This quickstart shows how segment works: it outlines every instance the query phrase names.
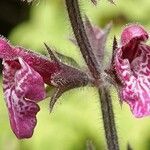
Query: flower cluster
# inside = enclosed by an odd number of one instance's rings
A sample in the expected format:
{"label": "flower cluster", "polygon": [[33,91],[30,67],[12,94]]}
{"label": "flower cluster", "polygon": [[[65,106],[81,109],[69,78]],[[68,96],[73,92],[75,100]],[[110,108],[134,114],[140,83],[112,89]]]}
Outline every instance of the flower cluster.
{"label": "flower cluster", "polygon": [[[79,87],[87,85],[90,81],[89,75],[81,70],[66,64],[60,61],[59,57],[61,57],[69,60],[72,59],[58,53],[57,55],[45,44],[51,58],[32,52],[21,47],[15,47],[10,44],[6,39],[1,37],[0,40],[0,58],[3,59],[3,85],[4,95],[9,114],[10,122],[12,129],[15,134],[19,139],[31,137],[37,122],[36,119],[36,115],[40,109],[37,103],[42,100],[44,100],[47,96],[45,88],[45,84],[48,85],[52,85],[55,89],[53,94],[51,95],[50,108],[52,109],[55,103],[62,93],[73,88]],[[111,65],[112,75],[117,84],[119,80],[120,84],[118,85],[119,89],[119,93],[122,101],[124,101],[128,103],[133,113],[137,117],[141,117],[145,116],[150,115],[150,47],[144,43],[149,37],[148,33],[144,29],[142,26],[136,24],[127,26],[123,31],[121,37],[121,41],[120,45],[115,47],[113,59],[113,65]],[[100,64],[103,63],[104,49],[107,37],[111,26],[109,25],[104,29],[99,29],[91,24],[87,17],[85,23],[85,28],[95,55]],[[76,45],[77,43],[73,38],[72,40]]]}

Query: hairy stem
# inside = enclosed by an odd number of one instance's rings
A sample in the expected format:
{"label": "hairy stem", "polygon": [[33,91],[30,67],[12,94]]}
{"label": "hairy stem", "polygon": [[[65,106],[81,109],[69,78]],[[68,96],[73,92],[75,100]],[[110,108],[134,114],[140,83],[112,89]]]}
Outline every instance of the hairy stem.
{"label": "hairy stem", "polygon": [[102,113],[104,126],[107,145],[108,150],[119,150],[118,139],[117,134],[114,117],[113,109],[110,95],[109,91],[105,86],[101,86],[99,81],[101,80],[101,74],[100,67],[93,53],[93,51],[87,36],[85,30],[81,15],[80,11],[79,6],[78,0],[65,0],[66,2],[67,9],[71,24],[75,37],[80,48],[80,50],[89,69],[92,75],[95,80],[95,82],[99,82],[97,84],[100,100]]}
{"label": "hairy stem", "polygon": [[74,31],[75,37],[80,48],[80,49],[85,61],[88,65],[88,67],[90,71],[94,78],[99,79],[99,75],[100,73],[99,69],[99,65],[96,60],[95,55],[94,57],[93,51],[86,34],[84,26],[80,13],[78,2],[77,0],[66,0],[66,4],[68,12],[68,13],[73,30]]}
{"label": "hairy stem", "polygon": [[101,102],[101,107],[103,120],[105,132],[105,136],[107,140],[107,145],[109,150],[119,150],[118,141],[117,132],[116,130],[114,117],[112,102],[110,94],[108,87],[104,86],[101,86],[101,88],[99,88],[99,95]]}

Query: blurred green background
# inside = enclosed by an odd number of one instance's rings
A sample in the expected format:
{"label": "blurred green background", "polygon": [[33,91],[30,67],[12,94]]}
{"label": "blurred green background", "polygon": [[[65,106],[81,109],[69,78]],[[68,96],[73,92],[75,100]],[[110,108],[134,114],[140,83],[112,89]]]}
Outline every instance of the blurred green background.
{"label": "blurred green background", "polygon": [[[48,106],[49,104],[49,99],[40,102],[41,111],[37,114],[38,122],[33,137],[26,140],[18,140],[12,132],[9,123],[7,111],[2,92],[2,87],[1,85],[0,94],[1,94],[0,101],[0,150],[86,150],[87,140],[91,140],[96,150],[104,150],[105,143],[104,139],[102,119],[101,114],[97,92],[94,88],[90,87],[75,89],[65,93],[59,100],[53,112],[50,115]],[[9,17],[6,22],[10,23],[12,28],[7,32],[2,32],[5,30],[0,30],[1,34],[5,35],[15,45],[19,45],[46,55],[46,51],[43,44],[44,41],[49,45],[57,49],[61,53],[74,58],[79,63],[81,67],[85,66],[84,62],[79,51],[68,39],[73,35],[68,19],[63,0],[38,0],[31,4],[26,4],[22,2],[18,4],[13,9],[9,9],[8,5],[3,5],[3,14],[1,10],[0,17],[3,16],[3,20],[7,17],[4,15],[9,10],[10,14],[19,9],[21,11],[16,11],[17,18],[15,23],[12,21],[16,18]],[[116,35],[118,39],[121,31],[126,24],[131,23],[139,23],[145,26],[145,27],[149,32],[150,26],[150,0],[116,0],[116,6],[111,4],[106,0],[100,0],[99,5],[95,8],[90,2],[90,0],[80,0],[82,12],[86,13],[92,22],[97,25],[103,27],[112,20],[114,24],[107,43],[106,62],[111,53],[112,41],[114,35]],[[139,119],[134,118],[126,104],[120,107],[117,94],[113,86],[111,89],[116,119],[116,123],[120,140],[121,150],[125,150],[128,142],[129,142],[134,150],[150,150],[150,117]],[[5,29],[6,25],[1,23],[0,27]],[[24,14],[22,19],[18,20],[21,13]],[[1,9],[2,7],[2,3],[0,3]],[[27,16],[23,13],[26,12]]]}

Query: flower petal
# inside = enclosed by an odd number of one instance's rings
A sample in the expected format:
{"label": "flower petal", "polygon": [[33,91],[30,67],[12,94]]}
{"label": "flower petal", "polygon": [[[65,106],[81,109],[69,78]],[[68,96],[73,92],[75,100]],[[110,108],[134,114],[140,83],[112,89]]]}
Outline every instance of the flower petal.
{"label": "flower petal", "polygon": [[17,83],[15,87],[17,92],[20,94],[24,94],[25,98],[37,101],[37,100],[41,100],[45,98],[46,96],[45,90],[44,87],[44,83],[43,79],[38,72],[34,71],[23,59],[19,58],[19,62],[22,68],[16,72],[15,77],[15,83]]}
{"label": "flower petal", "polygon": [[150,115],[150,63],[149,65],[150,60],[150,56],[147,52],[147,54],[143,55],[135,60],[134,61],[132,65],[135,67],[133,68],[132,66],[132,71],[128,60],[124,60],[120,61],[120,64],[116,66],[116,70],[117,74],[121,81],[122,81],[123,85],[124,86],[120,87],[121,99],[126,102],[130,105],[131,110],[135,116],[136,117],[141,117],[145,116]]}
{"label": "flower petal", "polygon": [[136,25],[131,25],[127,27],[123,30],[123,32],[121,36],[121,44],[122,58],[124,59],[128,59],[130,63],[132,62],[134,58],[136,58],[139,54],[140,56],[141,52],[138,47],[138,45],[142,42],[146,41],[148,38],[149,37],[147,32],[144,30],[142,26]]}
{"label": "flower petal", "polygon": [[12,50],[12,48],[9,43],[5,38],[1,37],[0,38],[0,58],[11,59],[16,57],[17,52]]}
{"label": "flower petal", "polygon": [[51,84],[51,75],[60,70],[60,67],[58,63],[50,60],[46,57],[37,53],[35,53],[20,47],[14,47],[9,44],[6,39],[2,38],[0,38],[0,58],[7,60],[14,59],[20,57],[30,66],[42,76],[45,83],[50,84]]}
{"label": "flower petal", "polygon": [[136,40],[141,41],[146,41],[148,38],[149,37],[147,32],[146,32],[142,26],[135,24],[134,24],[127,26],[123,31],[121,37],[121,45],[123,46],[129,44],[129,42],[132,42],[130,41],[135,40],[134,43]]}
{"label": "flower petal", "polygon": [[[130,105],[131,110],[133,113],[135,117],[141,117],[145,116],[150,115],[150,47],[145,44],[140,43],[143,38],[144,41],[144,34],[140,36],[140,31],[143,32],[139,27],[139,30],[137,30],[139,34],[135,34],[134,37],[136,37],[139,41],[139,42],[133,50],[131,47],[127,47],[124,45],[117,49],[116,55],[115,58],[115,69],[118,76],[123,85],[124,86],[120,87],[121,98]],[[134,55],[137,57],[133,57],[131,62],[129,57],[124,58],[124,53],[128,54],[128,51],[132,51],[130,52],[131,54],[134,49],[136,53],[137,52],[140,52],[139,55]],[[133,44],[135,44],[136,42],[137,41],[132,39]],[[132,31],[131,33],[135,31],[130,30]],[[128,30],[128,34],[130,35],[129,32]],[[128,41],[127,45],[129,45]],[[129,37],[133,37],[133,34],[132,36]]]}
{"label": "flower petal", "polygon": [[[126,90],[123,91],[124,95],[124,100],[125,98],[128,102],[133,112],[136,117],[141,117],[145,116],[150,115],[150,52],[150,47],[146,45],[140,45],[139,48],[142,52],[142,55],[134,60],[131,65],[133,72],[133,74],[135,77],[134,81],[129,81],[127,85],[126,86]],[[130,94],[128,93],[129,91],[130,89]],[[128,90],[127,92],[125,91]],[[129,84],[130,82],[130,86]],[[132,90],[132,94],[131,92]]]}
{"label": "flower petal", "polygon": [[36,115],[37,113],[40,109],[38,105],[35,102],[44,98],[45,98],[44,83],[42,77],[35,71],[25,62],[20,58],[16,60],[7,61],[3,60],[3,62],[4,68],[3,73],[4,93],[6,101],[7,106],[9,111],[10,122],[12,129],[15,134],[19,139],[32,137],[33,131],[36,125]]}

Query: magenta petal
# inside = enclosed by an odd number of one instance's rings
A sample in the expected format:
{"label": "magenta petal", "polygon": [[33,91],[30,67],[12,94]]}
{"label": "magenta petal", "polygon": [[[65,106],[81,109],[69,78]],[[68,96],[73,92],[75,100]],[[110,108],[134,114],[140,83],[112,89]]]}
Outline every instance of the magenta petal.
{"label": "magenta petal", "polygon": [[[8,105],[10,121],[11,127],[14,133],[19,139],[28,138],[32,137],[34,130],[35,127],[37,123],[36,115],[39,110],[40,110],[39,106],[35,103],[30,101],[27,101],[22,99],[18,99],[18,98],[13,91],[10,96],[12,97],[9,99],[10,103],[10,108]],[[14,100],[13,97],[15,96],[16,96]]]}
{"label": "magenta petal", "polygon": [[[129,39],[123,39],[126,41],[130,41],[132,37],[140,37],[138,44],[137,41],[132,39],[132,46],[130,47],[128,42],[124,45],[118,48],[115,57],[115,62],[114,66],[115,66],[116,73],[118,76],[123,85],[120,87],[121,99],[129,104],[130,107],[135,117],[141,117],[145,116],[150,115],[150,47],[143,43],[140,42],[144,40],[144,36],[142,36],[141,35],[140,32],[144,32],[142,28],[140,26],[139,29],[136,25],[136,31],[139,31],[137,34],[132,35],[135,32],[134,28],[131,28],[134,26],[129,26],[129,29],[127,33],[132,36],[129,36]],[[126,32],[128,28],[127,27],[123,33],[123,34]],[[142,34],[145,35],[147,34]]]}
{"label": "magenta petal", "polygon": [[40,55],[36,53],[31,52],[19,47],[16,47],[15,50],[19,51],[18,55],[30,66],[42,76],[45,83],[47,84],[51,84],[51,77],[52,75],[60,70],[60,67],[58,63],[53,61],[52,61],[46,57],[42,55]]}
{"label": "magenta petal", "polygon": [[144,41],[148,39],[148,37],[149,37],[147,32],[146,32],[142,26],[135,24],[128,26],[123,30],[121,37],[121,44],[124,45],[128,44],[131,40],[135,39],[136,40]]}
{"label": "magenta petal", "polygon": [[13,50],[9,43],[5,38],[1,37],[0,38],[0,58],[11,59],[15,57],[16,57],[17,52]]}
{"label": "magenta petal", "polygon": [[37,101],[37,100],[41,100],[45,98],[46,96],[45,90],[44,87],[44,83],[43,79],[38,72],[34,71],[23,59],[19,58],[19,62],[22,68],[16,72],[15,77],[15,83],[17,83],[15,87],[16,88],[16,92],[18,92],[20,94],[24,94],[25,98]]}
{"label": "magenta petal", "polygon": [[[150,77],[145,78],[144,75],[142,78],[142,76],[137,79],[132,77],[121,90],[121,95],[122,99],[130,105],[131,110],[135,117],[143,117],[149,115],[150,115],[150,83],[148,82],[147,82],[150,78]],[[150,76],[150,71],[149,74]]]}
{"label": "magenta petal", "polygon": [[42,77],[35,71],[25,62],[20,58],[17,60],[7,61],[3,61],[4,68],[3,73],[4,93],[7,105],[9,112],[10,122],[12,129],[16,136],[20,139],[24,138],[28,138],[32,136],[34,129],[36,125],[36,115],[39,110],[40,110],[38,105],[35,102],[44,98],[45,98],[44,83]]}
{"label": "magenta petal", "polygon": [[0,58],[7,60],[14,59],[20,57],[31,67],[42,76],[45,83],[47,84],[51,84],[51,75],[55,73],[60,70],[60,67],[58,63],[53,61],[52,61],[46,57],[37,53],[35,53],[20,47],[14,47],[9,44],[6,39],[2,38],[0,38]]}
{"label": "magenta petal", "polygon": [[141,117],[145,116],[150,115],[150,52],[150,47],[146,45],[139,45],[139,48],[142,52],[141,56],[136,58],[131,64],[132,71],[133,75],[129,78],[129,81],[126,81],[125,84],[124,88],[122,92],[123,94],[123,98],[124,98],[126,102],[128,102],[134,115],[137,117]]}

